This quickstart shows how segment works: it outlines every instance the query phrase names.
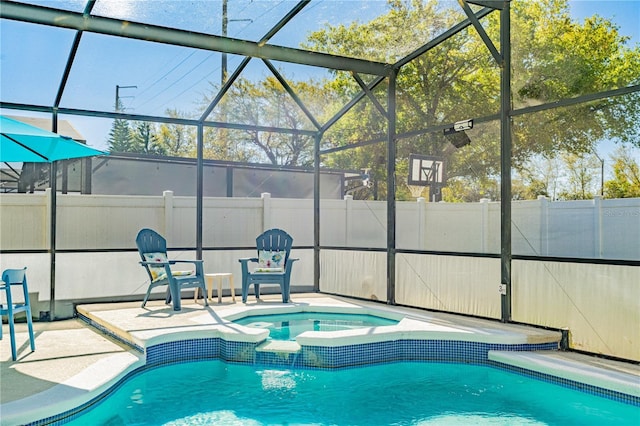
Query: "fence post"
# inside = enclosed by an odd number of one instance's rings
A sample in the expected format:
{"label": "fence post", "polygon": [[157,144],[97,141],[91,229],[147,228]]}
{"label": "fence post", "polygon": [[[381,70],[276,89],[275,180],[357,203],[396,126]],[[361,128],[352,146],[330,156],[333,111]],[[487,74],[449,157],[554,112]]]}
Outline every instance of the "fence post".
{"label": "fence post", "polygon": [[351,238],[352,226],[351,225],[353,214],[353,195],[344,195],[345,207],[345,236],[344,240],[347,247],[350,247],[352,239]]}
{"label": "fence post", "polygon": [[549,227],[548,221],[549,213],[549,199],[543,195],[539,195],[537,198],[540,204],[540,224],[539,251],[538,255],[548,255],[549,253],[548,226]]}
{"label": "fence post", "polygon": [[594,253],[597,258],[603,258],[603,217],[602,200],[602,196],[596,195],[593,200],[594,206],[594,237]]}
{"label": "fence post", "polygon": [[487,253],[489,244],[488,239],[490,234],[489,225],[489,205],[490,199],[486,198],[480,198],[481,214],[481,222],[482,220],[481,229],[481,253]]}
{"label": "fence post", "polygon": [[173,241],[173,210],[174,206],[173,197],[174,193],[170,190],[165,190],[167,191],[163,191],[164,211],[164,228],[163,233],[167,241]]}
{"label": "fence post", "polygon": [[423,197],[419,197],[416,199],[417,203],[418,212],[417,219],[418,222],[416,227],[417,231],[418,243],[418,250],[424,250],[426,245],[426,237],[427,239],[426,230],[427,228],[425,223],[426,219],[426,199]]}
{"label": "fence post", "polygon": [[51,188],[45,188],[45,196],[44,200],[45,206],[45,215],[43,219],[43,223],[45,223],[44,230],[44,247],[51,247],[51,223],[50,216],[52,213],[52,193]]}
{"label": "fence post", "polygon": [[272,212],[271,193],[265,192],[260,194],[263,201],[263,231],[270,229],[272,225]]}

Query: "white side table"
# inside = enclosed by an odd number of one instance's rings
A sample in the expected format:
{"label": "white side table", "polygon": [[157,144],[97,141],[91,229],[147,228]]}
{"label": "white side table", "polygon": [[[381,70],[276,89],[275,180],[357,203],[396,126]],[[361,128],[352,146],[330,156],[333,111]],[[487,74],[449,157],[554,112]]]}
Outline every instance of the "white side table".
{"label": "white side table", "polygon": [[[212,299],[212,293],[214,281],[218,282],[217,292],[218,296],[218,303],[221,303],[222,295],[222,283],[225,278],[227,279],[232,297],[233,303],[236,303],[234,286],[232,273],[206,273],[205,277],[207,289],[207,298],[210,302]],[[194,294],[194,302],[196,301],[199,293],[199,288],[196,288]]]}

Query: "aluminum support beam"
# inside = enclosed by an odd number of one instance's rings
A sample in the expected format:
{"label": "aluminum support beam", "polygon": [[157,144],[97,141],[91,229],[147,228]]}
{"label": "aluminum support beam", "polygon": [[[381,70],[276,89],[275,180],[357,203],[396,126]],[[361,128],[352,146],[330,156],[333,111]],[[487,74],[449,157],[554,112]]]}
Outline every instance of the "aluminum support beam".
{"label": "aluminum support beam", "polygon": [[387,112],[364,82],[357,73],[351,72],[352,76],[374,105],[378,111],[382,114],[382,116],[388,119],[389,118]]}
{"label": "aluminum support beam", "polygon": [[503,5],[501,1],[491,0],[467,0],[468,3],[474,4],[485,7],[495,9],[501,10],[503,9]]}
{"label": "aluminum support beam", "polygon": [[[49,242],[50,264],[50,296],[48,320],[51,321],[55,320],[55,304],[56,282],[56,255],[57,243],[56,239],[57,231],[57,162],[54,161],[50,163],[50,180],[49,185],[51,193],[50,220],[50,238]],[[52,117],[52,132],[57,133],[58,129],[58,113],[54,110]]]}
{"label": "aluminum support beam", "polygon": [[263,61],[268,68],[280,83],[286,91],[311,122],[318,130],[322,127],[315,118],[311,112],[305,105],[286,80],[279,72],[273,64],[269,60],[263,59]]}
{"label": "aluminum support beam", "polygon": [[503,59],[490,38],[469,6],[465,0],[458,0],[460,5],[469,19],[472,23],[477,32],[483,41],[498,64],[502,63]]}
{"label": "aluminum support beam", "polygon": [[321,180],[320,167],[321,164],[320,149],[323,132],[318,132],[314,139],[314,211],[314,275],[313,288],[314,292],[320,292],[320,287],[319,283],[320,279],[320,189],[321,191],[320,184]]}
{"label": "aluminum support beam", "polygon": [[233,54],[256,58],[267,59],[312,66],[383,76],[388,75],[392,66],[384,63],[278,46],[195,32],[186,31],[172,28],[95,16],[87,17],[80,13],[7,1],[3,1],[0,11],[0,18],[16,20],[18,21],[134,39]]}
{"label": "aluminum support beam", "polygon": [[395,182],[396,164],[396,80],[397,74],[395,70],[389,77],[388,94],[388,125],[387,158],[387,304],[395,305],[396,244],[396,186]]}
{"label": "aluminum support beam", "polygon": [[[421,47],[417,49],[394,64],[394,68],[398,69],[435,47],[472,24],[470,20],[466,18],[466,20],[456,25],[433,39]],[[480,19],[494,11],[494,9],[486,8],[479,11],[475,14],[476,18]]]}
{"label": "aluminum support beam", "polygon": [[[332,126],[341,118],[352,108],[361,100],[366,96],[365,92],[361,91],[347,104],[331,118],[325,123],[321,130],[324,132]],[[383,77],[377,77],[367,86],[369,90],[373,90],[378,85],[386,79]]]}
{"label": "aluminum support beam", "polygon": [[[54,107],[58,107],[60,105],[61,99],[69,77],[71,70],[82,36],[82,31],[78,31],[75,36],[72,45],[63,74],[58,90],[54,103]],[[95,5],[96,0],[89,0],[87,4],[83,13],[84,16],[89,16],[92,10]]]}
{"label": "aluminum support beam", "polygon": [[197,127],[197,155],[196,200],[196,259],[202,260],[203,242],[203,200],[204,160],[203,158],[204,154],[204,127],[201,122]]}
{"label": "aluminum support beam", "polygon": [[511,67],[510,24],[510,5],[508,0],[503,2],[504,7],[500,12],[500,43],[503,62],[501,68],[501,82],[500,86],[501,106],[501,201],[501,312],[501,322],[511,322],[511,295],[511,290],[512,236],[511,230],[512,224],[512,210],[511,169],[512,147],[511,124]]}
{"label": "aluminum support beam", "polygon": [[[231,77],[224,82],[215,98],[201,116],[201,120],[205,120],[217,105],[233,84],[248,64],[252,58],[246,56],[233,73]],[[311,0],[305,0],[300,2],[291,10],[273,27],[272,27],[258,43],[259,45],[263,45],[267,42],[308,4]]]}

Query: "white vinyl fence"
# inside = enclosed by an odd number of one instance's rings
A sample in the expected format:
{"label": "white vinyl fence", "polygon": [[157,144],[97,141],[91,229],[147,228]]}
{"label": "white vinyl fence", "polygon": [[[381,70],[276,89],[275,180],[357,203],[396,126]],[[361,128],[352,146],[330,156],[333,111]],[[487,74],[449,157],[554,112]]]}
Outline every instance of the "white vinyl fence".
{"label": "white vinyl fence", "polygon": [[[549,256],[549,260],[514,260],[512,267],[513,321],[569,329],[573,348],[635,360],[640,359],[640,266],[558,261],[561,257],[640,261],[640,199],[627,199],[553,202],[543,199],[513,203],[513,255]],[[195,198],[175,196],[170,191],[158,196],[57,195],[56,279],[55,294],[57,303],[67,304],[68,310],[56,308],[56,312],[72,312],[75,301],[139,300],[149,284],[135,248],[135,237],[140,228],[151,227],[166,236],[173,258],[195,258]],[[421,199],[416,202],[397,202],[396,229],[396,277],[395,300],[397,304],[500,319],[500,203],[483,200],[478,203],[428,203]],[[307,288],[313,285],[313,199],[276,199],[265,193],[261,198],[204,198],[203,203],[203,256],[206,272],[233,272],[237,288],[241,280],[238,258],[254,255],[255,237],[265,229],[278,226],[294,236],[293,256],[301,258],[293,270],[292,285]],[[320,200],[321,247],[320,266],[320,291],[382,301],[387,301],[387,217],[385,201],[357,201],[348,196],[343,200]],[[28,266],[29,286],[41,310],[47,310],[50,291],[49,249],[51,193],[31,194],[0,194],[0,268]]]}

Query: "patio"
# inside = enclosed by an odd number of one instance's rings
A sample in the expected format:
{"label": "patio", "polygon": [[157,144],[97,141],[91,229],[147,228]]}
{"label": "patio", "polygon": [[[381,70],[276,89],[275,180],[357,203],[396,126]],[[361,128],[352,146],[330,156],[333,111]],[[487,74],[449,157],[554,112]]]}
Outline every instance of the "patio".
{"label": "patio", "polygon": [[[195,337],[257,346],[265,333],[235,327],[228,320],[248,309],[349,308],[401,312],[410,318],[395,328],[336,336],[336,344],[352,345],[414,339],[439,344],[442,340],[487,345],[556,345],[575,352],[489,351],[487,362],[572,380],[639,398],[640,255],[637,193],[606,190],[627,187],[617,180],[619,159],[639,153],[638,123],[640,46],[632,44],[639,22],[608,17],[609,5],[592,1],[594,18],[574,4],[559,2],[461,0],[457,1],[194,1],[181,8],[176,1],[124,2],[132,8],[112,8],[108,1],[48,2],[2,0],[2,114],[33,116],[60,134],[66,122],[78,125],[85,144],[116,155],[54,162],[45,168],[8,157],[1,172],[15,180],[0,193],[0,269],[27,267],[36,329],[36,352],[30,353],[22,323],[18,325],[19,359],[11,362],[7,340],[2,340],[2,424],[20,424],[80,406],[127,374],[149,363],[147,349]],[[240,283],[238,258],[255,256],[255,237],[269,228],[280,228],[293,235],[292,304],[282,305],[279,294],[265,295],[262,303],[197,305],[185,298],[180,313],[163,304],[161,288],[144,310],[139,307],[150,280],[143,272],[133,239],[141,228],[151,228],[165,236],[171,257],[204,261],[205,273],[229,275]],[[285,345],[290,350],[322,342],[316,336]],[[277,177],[284,169],[300,172],[288,182]],[[579,188],[573,188],[572,173],[587,177]],[[613,145],[622,152],[613,160]],[[619,17],[639,16],[620,11]]]}

